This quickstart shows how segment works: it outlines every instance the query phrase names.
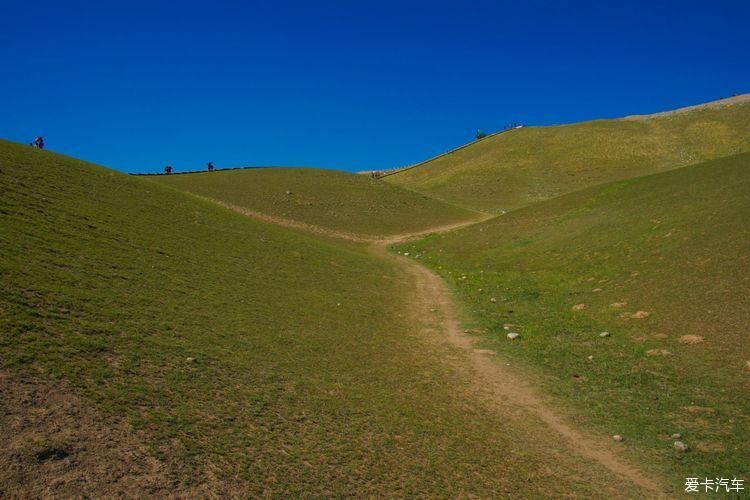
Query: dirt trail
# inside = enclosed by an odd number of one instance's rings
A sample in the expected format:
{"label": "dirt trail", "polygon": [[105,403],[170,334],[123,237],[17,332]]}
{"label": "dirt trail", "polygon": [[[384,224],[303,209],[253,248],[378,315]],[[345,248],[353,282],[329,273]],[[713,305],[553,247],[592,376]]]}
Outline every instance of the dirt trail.
{"label": "dirt trail", "polygon": [[561,413],[545,402],[540,393],[523,377],[511,369],[491,352],[474,348],[474,339],[463,332],[456,308],[446,284],[440,277],[427,268],[407,258],[396,256],[383,251],[393,258],[398,260],[404,270],[409,272],[413,278],[422,300],[429,302],[442,313],[443,328],[451,344],[465,351],[473,364],[478,384],[490,391],[494,404],[504,409],[511,405],[531,413],[568,442],[572,450],[583,456],[599,463],[612,472],[651,492],[656,496],[662,494],[659,482],[640,469],[627,463],[616,455],[612,442],[607,439],[590,436],[574,428]]}
{"label": "dirt trail", "polygon": [[368,244],[369,254],[393,261],[413,280],[419,299],[424,307],[439,311],[442,316],[442,327],[450,344],[466,353],[472,364],[476,384],[489,391],[494,406],[507,410],[509,406],[529,413],[540,420],[569,443],[571,450],[602,465],[615,474],[648,491],[655,497],[664,496],[660,481],[636,466],[628,463],[618,456],[613,442],[606,438],[593,436],[573,427],[565,416],[545,401],[541,394],[521,375],[515,372],[489,351],[474,348],[474,339],[464,332],[451,294],[446,284],[436,273],[414,261],[388,251],[390,245],[406,242],[429,234],[442,233],[468,226],[490,219],[493,215],[483,214],[475,219],[446,225],[415,232],[379,237],[345,232],[256,212],[224,203],[216,202],[225,207],[258,219],[286,227],[304,230],[316,234]]}
{"label": "dirt trail", "polygon": [[477,218],[467,221],[461,221],[414,232],[383,236],[367,235],[337,230],[277,216],[266,214],[210,198],[199,197],[234,211],[272,224],[304,231],[323,236],[361,243],[368,243],[382,248],[430,234],[446,232],[493,218],[493,215],[485,214],[478,214]]}

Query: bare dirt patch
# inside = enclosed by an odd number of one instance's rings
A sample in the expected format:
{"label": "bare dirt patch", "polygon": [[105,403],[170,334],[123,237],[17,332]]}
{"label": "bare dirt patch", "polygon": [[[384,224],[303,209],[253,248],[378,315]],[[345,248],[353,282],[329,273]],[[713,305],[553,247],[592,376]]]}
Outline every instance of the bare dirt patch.
{"label": "bare dirt patch", "polygon": [[641,311],[636,312],[629,315],[629,318],[634,319],[642,319],[646,318],[650,316],[650,313],[646,311]]}
{"label": "bare dirt patch", "polygon": [[682,344],[691,345],[702,343],[705,340],[703,336],[695,335],[684,335],[679,338],[679,342]]}
{"label": "bare dirt patch", "polygon": [[683,409],[691,413],[713,414],[717,411],[714,408],[704,407],[693,405],[689,406],[683,407]]}
{"label": "bare dirt patch", "polygon": [[185,486],[185,482],[175,478],[173,468],[152,456],[146,443],[146,435],[133,429],[125,420],[98,410],[90,401],[65,384],[0,371],[0,498],[34,498],[61,497],[65,498],[110,497],[141,498],[151,496],[204,496],[213,490],[206,485]]}
{"label": "bare dirt patch", "polygon": [[664,349],[651,349],[646,352],[647,357],[648,356],[657,357],[671,356],[673,354],[669,351]]}
{"label": "bare dirt patch", "polygon": [[3,452],[0,456],[0,496],[26,497],[53,496],[121,496],[166,494],[170,485],[164,464],[152,457],[143,443],[143,437],[122,420],[95,410],[92,404],[62,384],[46,382],[36,378],[22,377],[0,371],[0,442]]}
{"label": "bare dirt patch", "polygon": [[699,442],[695,444],[695,449],[702,452],[707,453],[719,453],[724,452],[726,448],[723,444],[716,442],[702,441],[704,442]]}

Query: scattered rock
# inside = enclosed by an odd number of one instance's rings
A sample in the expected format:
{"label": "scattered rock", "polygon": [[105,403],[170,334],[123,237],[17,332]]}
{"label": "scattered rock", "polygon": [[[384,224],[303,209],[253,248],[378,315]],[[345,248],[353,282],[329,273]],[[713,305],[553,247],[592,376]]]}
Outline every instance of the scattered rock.
{"label": "scattered rock", "polygon": [[706,453],[720,453],[725,451],[725,447],[723,444],[716,442],[710,442],[702,441],[704,442],[699,442],[695,444],[695,449],[701,452]]}
{"label": "scattered rock", "polygon": [[286,193],[286,195],[291,195],[294,193],[290,190],[287,190]]}
{"label": "scattered rock", "polygon": [[682,436],[681,435],[680,433],[675,433],[671,435],[671,438],[675,440],[680,440]]}
{"label": "scattered rock", "polygon": [[634,313],[630,314],[630,318],[637,319],[642,319],[647,317],[650,316],[650,313],[646,311],[641,310]]}
{"label": "scattered rock", "polygon": [[515,332],[511,332],[507,334],[507,338],[511,340],[512,340],[516,339],[520,337],[520,334]]}
{"label": "scattered rock", "polygon": [[600,332],[599,337],[605,338],[603,337],[609,337],[610,335],[610,333],[606,331],[601,333]]}
{"label": "scattered rock", "polygon": [[490,302],[495,303],[497,302],[497,299],[494,297],[493,296],[490,300]]}
{"label": "scattered rock", "polygon": [[704,338],[703,336],[695,335],[684,335],[679,338],[679,342],[682,344],[692,345],[704,342]]}
{"label": "scattered rock", "polygon": [[188,363],[192,363],[196,361],[196,358],[194,357],[187,357],[186,360]]}
{"label": "scattered rock", "polygon": [[593,355],[589,355],[587,359],[589,360],[593,360],[594,358],[594,356]]}
{"label": "scattered rock", "polygon": [[639,275],[641,273],[637,271],[634,271],[630,273],[631,278],[632,277],[635,277]]}
{"label": "scattered rock", "polygon": [[403,254],[404,256],[408,256],[410,255],[409,252],[404,252]]}
{"label": "scattered rock", "polygon": [[577,381],[581,382],[586,380],[586,377],[579,374],[573,374],[572,377]]}
{"label": "scattered rock", "polygon": [[647,357],[648,356],[671,356],[671,352],[668,351],[664,349],[651,349],[646,352]]}
{"label": "scattered rock", "polygon": [[612,439],[617,442],[623,442],[624,440],[623,436],[619,435],[620,434],[616,434],[612,436]]}
{"label": "scattered rock", "polygon": [[689,449],[688,445],[687,445],[683,442],[678,440],[674,442],[674,449],[681,452],[687,452]]}
{"label": "scattered rock", "polygon": [[509,326],[504,326],[503,329],[507,331],[511,329],[510,328]]}
{"label": "scattered rock", "polygon": [[601,292],[604,290],[601,288],[596,288],[591,291],[595,293]]}
{"label": "scattered rock", "polygon": [[610,307],[613,308],[621,308],[626,306],[627,304],[628,303],[624,301],[622,302],[617,302],[610,304]]}
{"label": "scattered rock", "polygon": [[577,304],[573,306],[572,305],[572,310],[575,311],[580,311],[585,309],[586,308],[585,304],[581,303],[582,304]]}

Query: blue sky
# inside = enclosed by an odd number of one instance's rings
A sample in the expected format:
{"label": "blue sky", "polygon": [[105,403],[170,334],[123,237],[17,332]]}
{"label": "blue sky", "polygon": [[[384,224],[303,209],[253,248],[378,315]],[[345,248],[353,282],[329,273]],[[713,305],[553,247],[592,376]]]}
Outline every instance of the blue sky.
{"label": "blue sky", "polygon": [[158,171],[168,162],[178,170],[202,168],[209,159],[219,167],[255,165],[302,165],[352,170],[394,167],[418,161],[470,140],[475,130],[493,131],[510,122],[543,125],[664,110],[750,91],[750,5],[749,1],[547,2],[538,1],[490,2],[285,1],[141,2],[37,2],[1,0],[0,137],[22,142],[44,134],[48,148],[128,172]]}

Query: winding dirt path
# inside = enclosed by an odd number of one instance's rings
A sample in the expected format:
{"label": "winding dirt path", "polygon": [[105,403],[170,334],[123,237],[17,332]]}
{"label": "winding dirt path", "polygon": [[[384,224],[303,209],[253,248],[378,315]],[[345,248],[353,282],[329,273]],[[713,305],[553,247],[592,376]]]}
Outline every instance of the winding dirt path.
{"label": "winding dirt path", "polygon": [[388,251],[389,246],[415,239],[429,234],[442,233],[468,226],[490,219],[493,215],[483,214],[474,219],[414,232],[380,237],[344,232],[302,222],[264,214],[214,200],[209,200],[242,214],[285,227],[303,230],[314,234],[368,244],[367,250],[371,255],[395,262],[414,283],[422,308],[441,312],[442,321],[440,327],[451,344],[465,353],[473,365],[474,383],[489,393],[492,404],[497,408],[506,411],[511,407],[537,418],[566,441],[574,452],[598,463],[613,473],[648,491],[655,497],[664,497],[662,482],[638,467],[627,462],[618,456],[613,442],[606,438],[591,435],[574,427],[566,416],[551,405],[544,398],[523,376],[515,372],[493,352],[474,348],[474,339],[463,331],[457,310],[450,291],[444,281],[436,273],[412,260]]}

